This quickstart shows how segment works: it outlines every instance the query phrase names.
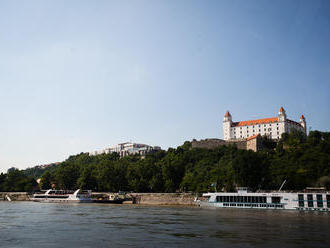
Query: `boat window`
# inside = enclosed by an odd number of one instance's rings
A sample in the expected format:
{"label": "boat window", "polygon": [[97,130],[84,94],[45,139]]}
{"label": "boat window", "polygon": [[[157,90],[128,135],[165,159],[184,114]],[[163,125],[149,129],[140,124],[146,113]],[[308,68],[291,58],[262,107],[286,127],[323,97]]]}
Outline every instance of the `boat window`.
{"label": "boat window", "polygon": [[313,207],[314,203],[313,205],[313,195],[312,194],[308,194],[307,197],[308,203],[308,207]]}
{"label": "boat window", "polygon": [[299,207],[304,207],[304,195],[303,194],[299,194],[298,197]]}
{"label": "boat window", "polygon": [[317,207],[322,208],[323,208],[323,201],[322,196],[323,195],[319,194],[317,196],[316,194],[317,200]]}
{"label": "boat window", "polygon": [[272,203],[280,203],[280,197],[272,197]]}
{"label": "boat window", "polygon": [[330,195],[326,195],[327,203],[327,207],[330,208]]}

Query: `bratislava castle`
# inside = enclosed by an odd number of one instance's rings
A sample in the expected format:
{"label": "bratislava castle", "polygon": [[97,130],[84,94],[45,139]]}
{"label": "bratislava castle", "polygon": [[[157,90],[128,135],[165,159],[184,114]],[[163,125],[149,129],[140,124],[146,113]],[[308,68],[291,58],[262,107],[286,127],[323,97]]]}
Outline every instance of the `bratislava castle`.
{"label": "bratislava castle", "polygon": [[241,121],[237,122],[233,122],[231,115],[228,110],[225,114],[223,122],[223,130],[224,140],[228,140],[245,139],[259,134],[263,137],[265,135],[272,139],[277,140],[281,138],[282,133],[289,133],[294,130],[298,130],[306,133],[306,120],[302,114],[299,122],[294,121],[287,118],[286,113],[283,107],[281,107],[278,113],[277,117],[259,119],[255,120]]}

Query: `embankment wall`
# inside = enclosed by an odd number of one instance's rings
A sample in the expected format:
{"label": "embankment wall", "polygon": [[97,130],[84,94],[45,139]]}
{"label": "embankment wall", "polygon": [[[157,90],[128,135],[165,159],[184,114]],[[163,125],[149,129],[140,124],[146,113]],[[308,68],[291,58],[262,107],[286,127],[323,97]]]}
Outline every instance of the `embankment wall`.
{"label": "embankment wall", "polygon": [[196,196],[195,194],[185,193],[131,193],[132,197],[134,198],[135,204],[157,205],[178,205],[195,206],[196,202],[194,201]]}
{"label": "embankment wall", "polygon": [[6,198],[6,194],[12,201],[25,201],[29,200],[29,196],[27,192],[0,192],[0,201],[3,200],[7,200]]}

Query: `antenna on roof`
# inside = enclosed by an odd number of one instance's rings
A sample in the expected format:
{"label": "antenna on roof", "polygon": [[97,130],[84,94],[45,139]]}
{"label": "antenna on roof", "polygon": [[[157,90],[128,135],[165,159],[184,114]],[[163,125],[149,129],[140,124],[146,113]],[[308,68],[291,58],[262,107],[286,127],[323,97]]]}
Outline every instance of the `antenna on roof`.
{"label": "antenna on roof", "polygon": [[286,182],[286,179],[285,179],[279,189],[278,191],[279,193]]}

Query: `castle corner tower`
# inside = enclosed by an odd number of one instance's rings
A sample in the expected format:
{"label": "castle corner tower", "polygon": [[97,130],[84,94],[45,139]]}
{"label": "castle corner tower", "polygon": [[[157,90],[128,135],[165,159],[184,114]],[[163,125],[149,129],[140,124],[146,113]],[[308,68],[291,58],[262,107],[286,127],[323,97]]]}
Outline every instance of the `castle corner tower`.
{"label": "castle corner tower", "polygon": [[231,139],[231,132],[232,118],[231,114],[227,111],[224,116],[223,125],[223,134],[224,140],[228,140]]}
{"label": "castle corner tower", "polygon": [[306,121],[304,115],[301,115],[300,120],[300,124],[303,128],[306,135],[307,135],[306,125]]}

